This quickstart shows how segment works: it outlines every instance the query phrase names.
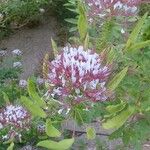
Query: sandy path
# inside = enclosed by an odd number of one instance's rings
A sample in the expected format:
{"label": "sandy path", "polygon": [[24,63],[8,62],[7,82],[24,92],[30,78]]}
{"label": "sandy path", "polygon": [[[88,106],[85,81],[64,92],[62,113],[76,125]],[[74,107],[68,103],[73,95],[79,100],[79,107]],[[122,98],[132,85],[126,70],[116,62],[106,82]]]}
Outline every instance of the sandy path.
{"label": "sandy path", "polygon": [[38,68],[42,58],[45,53],[51,51],[51,45],[50,40],[52,36],[55,40],[56,39],[59,26],[55,18],[52,17],[48,18],[50,17],[42,19],[42,20],[39,26],[32,28],[25,28],[17,30],[15,33],[8,38],[0,42],[0,47],[6,47],[8,51],[14,50],[15,49],[19,49],[23,51],[23,56],[22,60],[23,64],[23,68],[24,72],[21,74],[21,78],[24,79],[28,78],[31,75],[35,73]]}

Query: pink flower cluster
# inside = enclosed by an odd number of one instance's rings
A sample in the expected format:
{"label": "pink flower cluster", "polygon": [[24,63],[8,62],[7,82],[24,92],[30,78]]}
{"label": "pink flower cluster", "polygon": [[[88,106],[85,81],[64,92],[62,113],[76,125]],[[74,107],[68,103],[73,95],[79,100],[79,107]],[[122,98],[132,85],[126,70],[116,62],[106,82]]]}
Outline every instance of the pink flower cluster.
{"label": "pink flower cluster", "polygon": [[7,105],[6,107],[0,110],[0,123],[2,127],[5,127],[10,126],[12,128],[13,126],[15,130],[16,127],[17,129],[21,129],[26,128],[29,123],[30,119],[30,114],[21,106]]}
{"label": "pink flower cluster", "polygon": [[143,3],[141,2],[145,2],[147,1],[148,2],[149,0],[144,0],[146,1],[141,0],[85,0],[85,3],[89,6],[90,12],[89,10],[89,15],[91,18],[91,19],[96,16],[102,17],[107,16],[128,16],[133,15],[137,12],[138,8],[137,8],[139,4]]}
{"label": "pink flower cluster", "polygon": [[100,101],[104,101],[108,98],[106,86],[105,87],[108,78],[110,74],[110,69],[109,67],[102,64],[102,60],[100,56],[96,53],[94,51],[90,50],[85,51],[83,47],[83,46],[76,47],[72,47],[66,46],[68,47],[63,48],[63,50],[50,64],[48,77],[49,77],[48,81],[52,86],[49,92],[53,95],[57,95],[62,100],[66,100],[64,99],[68,98],[72,99],[75,103],[83,102],[88,100],[93,102]]}

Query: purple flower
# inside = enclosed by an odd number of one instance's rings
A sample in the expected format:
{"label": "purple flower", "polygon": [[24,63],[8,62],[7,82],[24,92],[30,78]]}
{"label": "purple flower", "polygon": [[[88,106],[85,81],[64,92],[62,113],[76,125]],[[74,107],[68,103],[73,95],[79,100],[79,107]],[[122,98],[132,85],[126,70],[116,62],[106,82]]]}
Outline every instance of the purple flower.
{"label": "purple flower", "polygon": [[57,95],[60,99],[64,100],[65,98],[69,98],[73,100],[75,100],[75,102],[80,102],[89,100],[90,101],[103,101],[107,100],[108,96],[107,94],[106,83],[108,78],[110,74],[110,70],[109,66],[106,66],[102,64],[102,60],[100,56],[98,54],[91,50],[84,51],[83,45],[78,47],[67,47],[63,48],[63,51],[51,62],[50,63],[49,69],[50,71],[48,75],[49,78],[48,81],[50,85],[54,85],[50,88],[49,92],[53,95]]}

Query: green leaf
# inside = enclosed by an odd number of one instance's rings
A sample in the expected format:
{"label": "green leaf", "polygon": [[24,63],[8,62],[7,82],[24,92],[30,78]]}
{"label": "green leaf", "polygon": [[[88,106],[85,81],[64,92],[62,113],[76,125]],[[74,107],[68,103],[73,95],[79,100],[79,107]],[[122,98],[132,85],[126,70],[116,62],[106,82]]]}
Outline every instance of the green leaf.
{"label": "green leaf", "polygon": [[122,102],[120,104],[114,105],[110,105],[106,107],[106,109],[109,113],[113,113],[113,114],[118,112],[122,110],[126,107],[126,103]]}
{"label": "green leaf", "polygon": [[110,140],[118,139],[118,138],[122,137],[123,129],[122,127],[116,130],[112,133],[110,134],[109,139]]}
{"label": "green leaf", "polygon": [[66,18],[68,19],[65,19],[65,21],[72,24],[77,25],[78,21],[77,19],[70,18]]}
{"label": "green leaf", "polygon": [[132,44],[134,44],[138,36],[138,34],[139,34],[144,23],[147,16],[147,13],[145,13],[145,15],[140,19],[135,27],[130,35],[126,45],[126,49],[125,47],[126,51]]}
{"label": "green leaf", "polygon": [[77,14],[78,14],[78,10],[76,9],[67,8],[68,10]]}
{"label": "green leaf", "polygon": [[53,39],[51,37],[51,41],[54,54],[55,58],[58,54],[58,49],[57,45]]}
{"label": "green leaf", "polygon": [[13,141],[7,149],[8,150],[13,150],[14,146],[14,145]]}
{"label": "green leaf", "polygon": [[39,106],[40,107],[45,107],[46,105],[45,101],[42,99],[40,97],[36,91],[36,87],[34,82],[32,81],[34,80],[28,79],[28,88],[27,86],[30,97],[34,100],[35,104],[36,102]]}
{"label": "green leaf", "polygon": [[88,48],[89,42],[89,34],[87,34],[84,42],[84,47],[87,51]]}
{"label": "green leaf", "polygon": [[99,35],[96,41],[96,46],[97,52],[99,52],[103,50],[107,47],[109,46],[112,41],[112,40],[114,37],[113,35],[115,34],[113,34],[115,23],[113,19],[111,20],[106,20],[102,26],[102,30]]}
{"label": "green leaf", "polygon": [[86,129],[87,135],[87,139],[91,140],[95,139],[96,135],[95,129],[93,127],[89,127]]}
{"label": "green leaf", "polygon": [[112,48],[111,49],[108,53],[107,60],[107,64],[110,64],[115,60],[116,56],[115,50]]}
{"label": "green leaf", "polygon": [[46,134],[50,137],[60,137],[61,135],[61,134],[52,124],[52,123],[50,119],[47,119],[46,122]]}
{"label": "green leaf", "polygon": [[114,90],[115,90],[123,79],[126,75],[128,70],[128,67],[126,67],[120,72],[109,82],[108,86],[109,90],[113,91]]}
{"label": "green leaf", "polygon": [[4,100],[5,100],[6,104],[9,104],[10,102],[8,97],[6,93],[4,92],[2,92]]}
{"label": "green leaf", "polygon": [[102,124],[103,128],[106,129],[112,129],[116,128],[117,129],[121,127],[128,119],[133,113],[134,113],[135,109],[134,107],[128,106],[126,109],[122,110],[119,114],[112,118],[107,120],[106,122]]}
{"label": "green leaf", "polygon": [[78,29],[80,36],[81,41],[84,41],[85,37],[86,37],[88,28],[87,19],[85,12],[85,10],[82,4],[82,3],[79,2],[78,6],[79,8],[79,14],[78,25]]}
{"label": "green leaf", "polygon": [[22,96],[21,99],[21,101],[26,108],[33,114],[31,115],[37,116],[42,118],[46,118],[46,114],[43,110],[42,108],[41,108],[30,100],[30,99],[24,96]]}
{"label": "green leaf", "polygon": [[52,141],[50,140],[45,140],[38,143],[37,146],[43,147],[48,149],[59,150],[66,150],[70,148],[74,142],[74,138],[70,139],[65,139],[59,142]]}
{"label": "green leaf", "polygon": [[69,29],[69,32],[74,32],[78,30],[78,28],[77,27],[73,27]]}
{"label": "green leaf", "polygon": [[142,48],[146,48],[144,47],[150,46],[150,40],[148,40],[146,41],[140,42],[132,45],[129,49],[131,51],[132,49],[132,51],[141,49]]}

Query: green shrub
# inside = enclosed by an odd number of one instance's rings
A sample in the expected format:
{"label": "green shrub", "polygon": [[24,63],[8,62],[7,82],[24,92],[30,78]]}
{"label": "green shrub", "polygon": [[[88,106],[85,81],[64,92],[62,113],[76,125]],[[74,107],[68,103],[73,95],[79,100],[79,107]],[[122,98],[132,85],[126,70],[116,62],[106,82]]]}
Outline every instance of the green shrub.
{"label": "green shrub", "polygon": [[22,26],[32,21],[36,21],[39,17],[41,15],[40,8],[44,6],[50,0],[42,0],[38,1],[32,0],[7,0],[9,1],[4,2],[6,1],[1,2],[0,7],[0,12],[1,16],[0,23],[0,30],[1,34],[0,37],[3,37],[9,30],[9,29],[13,28],[17,28],[18,26]]}
{"label": "green shrub", "polygon": [[75,17],[74,13],[72,13],[67,9],[66,8],[65,4],[68,3],[69,0],[51,0],[50,4],[49,5],[49,10],[55,14],[55,17],[56,15],[58,19],[65,23],[64,20],[64,19],[72,17]]}

